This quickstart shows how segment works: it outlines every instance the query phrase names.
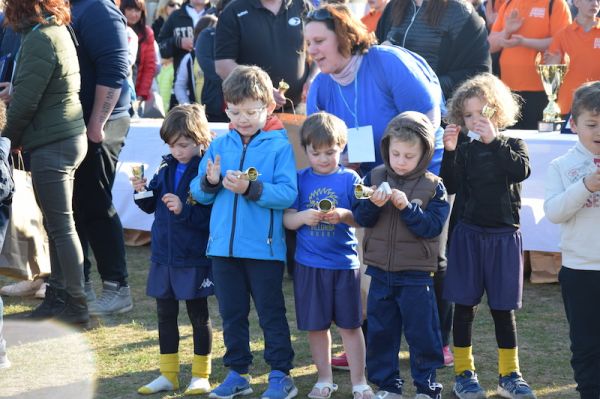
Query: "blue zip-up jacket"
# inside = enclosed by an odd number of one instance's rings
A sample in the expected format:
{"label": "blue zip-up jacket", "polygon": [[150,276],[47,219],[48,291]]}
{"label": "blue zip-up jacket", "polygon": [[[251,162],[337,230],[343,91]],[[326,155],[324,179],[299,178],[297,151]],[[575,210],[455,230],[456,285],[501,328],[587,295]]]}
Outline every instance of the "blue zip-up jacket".
{"label": "blue zip-up jacket", "polygon": [[[204,204],[213,204],[213,210],[210,226],[210,235],[207,250],[207,256],[229,257],[284,261],[286,257],[285,235],[283,227],[283,212],[292,205],[297,195],[297,182],[294,155],[285,130],[262,130],[252,138],[248,144],[244,145],[239,134],[234,130],[214,140],[209,147],[199,166],[198,175],[192,182],[190,186],[193,198]],[[252,182],[246,195],[236,194],[224,188],[221,183],[212,187],[205,178],[208,159],[214,160],[218,153],[221,158],[221,176],[225,175],[227,170],[245,170],[249,167],[256,167],[260,175],[256,182]]]}
{"label": "blue zip-up jacket", "polygon": [[[195,157],[191,160],[180,181],[176,190],[174,186],[175,174],[178,163],[171,155],[166,155],[163,159],[158,171],[146,188],[154,193],[153,197],[135,200],[136,204],[146,213],[155,213],[155,219],[151,228],[152,244],[151,261],[170,267],[206,267],[212,264],[205,254],[208,240],[211,211],[211,206],[194,203],[191,199],[189,191],[190,182],[196,175],[200,157]],[[181,214],[176,215],[168,209],[162,200],[162,196],[168,193],[174,193],[179,197],[183,205]]]}

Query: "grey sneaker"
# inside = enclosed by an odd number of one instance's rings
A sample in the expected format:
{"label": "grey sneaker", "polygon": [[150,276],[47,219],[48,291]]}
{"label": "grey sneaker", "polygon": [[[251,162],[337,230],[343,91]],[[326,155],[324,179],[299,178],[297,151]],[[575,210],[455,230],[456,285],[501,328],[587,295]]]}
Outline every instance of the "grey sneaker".
{"label": "grey sneaker", "polygon": [[88,281],[84,283],[84,290],[87,302],[89,304],[97,299],[94,291],[93,286],[91,281]]}
{"label": "grey sneaker", "polygon": [[376,393],[374,398],[377,399],[403,399],[403,398],[402,394],[394,393],[395,392],[383,391],[381,390]]}
{"label": "grey sneaker", "polygon": [[97,316],[124,313],[130,311],[133,307],[130,291],[130,287],[126,287],[120,286],[118,282],[104,281],[101,295],[93,302],[89,304],[89,314]]}

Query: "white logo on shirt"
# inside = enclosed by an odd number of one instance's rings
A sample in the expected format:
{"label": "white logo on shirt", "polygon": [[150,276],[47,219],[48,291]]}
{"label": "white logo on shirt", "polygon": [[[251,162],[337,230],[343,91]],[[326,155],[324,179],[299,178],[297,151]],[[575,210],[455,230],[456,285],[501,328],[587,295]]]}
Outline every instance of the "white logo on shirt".
{"label": "white logo on shirt", "polygon": [[245,10],[240,12],[237,14],[237,17],[241,17],[246,15],[249,13],[247,12],[249,11]]}
{"label": "white logo on shirt", "polygon": [[205,278],[199,288],[200,289],[204,288],[208,288],[214,285],[212,281],[210,280],[211,279]]}
{"label": "white logo on shirt", "polygon": [[600,49],[600,38],[595,38],[594,43],[594,44],[593,48],[596,49]]}
{"label": "white logo on shirt", "polygon": [[544,18],[546,10],[545,8],[541,7],[533,7],[530,12],[529,16],[535,18]]}
{"label": "white logo on shirt", "polygon": [[291,26],[296,26],[300,25],[301,21],[300,18],[297,17],[293,17],[288,20],[288,24]]}

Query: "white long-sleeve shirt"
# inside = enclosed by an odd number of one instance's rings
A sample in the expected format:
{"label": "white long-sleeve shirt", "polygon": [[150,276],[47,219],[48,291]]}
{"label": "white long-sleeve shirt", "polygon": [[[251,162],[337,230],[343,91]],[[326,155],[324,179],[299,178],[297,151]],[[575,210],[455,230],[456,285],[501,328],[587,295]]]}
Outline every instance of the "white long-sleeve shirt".
{"label": "white long-sleeve shirt", "polygon": [[586,188],[582,179],[600,166],[595,165],[594,158],[599,159],[600,155],[594,155],[578,141],[567,153],[551,162],[546,178],[544,209],[546,217],[553,223],[561,224],[561,239],[560,246],[563,255],[562,262],[565,267],[581,270],[595,270],[600,271],[600,191],[592,193]]}

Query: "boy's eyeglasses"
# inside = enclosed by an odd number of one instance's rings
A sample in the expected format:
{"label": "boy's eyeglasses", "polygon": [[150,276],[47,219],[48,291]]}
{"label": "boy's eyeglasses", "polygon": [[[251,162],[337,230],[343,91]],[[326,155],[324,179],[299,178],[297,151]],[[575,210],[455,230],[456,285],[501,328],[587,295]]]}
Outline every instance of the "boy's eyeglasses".
{"label": "boy's eyeglasses", "polygon": [[238,119],[242,116],[249,120],[255,120],[259,119],[262,113],[266,109],[266,105],[261,107],[244,109],[234,109],[226,108],[225,111],[228,116],[231,120]]}
{"label": "boy's eyeglasses", "polygon": [[308,21],[323,21],[332,20],[334,19],[332,15],[327,8],[321,8],[311,11],[307,14],[306,19]]}
{"label": "boy's eyeglasses", "polygon": [[181,6],[181,4],[180,3],[170,2],[168,3],[168,7],[175,8],[180,8]]}

